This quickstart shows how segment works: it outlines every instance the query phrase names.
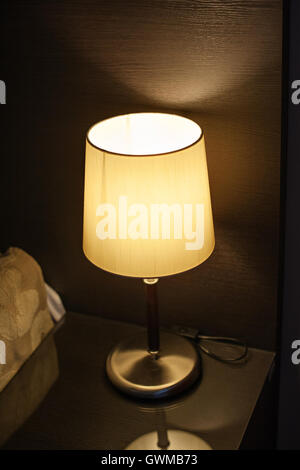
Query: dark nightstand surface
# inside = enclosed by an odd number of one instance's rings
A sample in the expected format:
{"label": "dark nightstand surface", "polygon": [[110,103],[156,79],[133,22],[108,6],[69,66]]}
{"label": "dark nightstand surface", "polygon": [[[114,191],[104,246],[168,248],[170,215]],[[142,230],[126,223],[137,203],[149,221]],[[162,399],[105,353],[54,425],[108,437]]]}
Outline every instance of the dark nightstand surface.
{"label": "dark nightstand surface", "polygon": [[125,397],[112,387],[105,375],[105,359],[111,348],[120,340],[141,331],[141,327],[80,314],[68,313],[65,323],[57,332],[46,339],[13,380],[0,395],[0,443],[6,440],[3,449],[78,449],[121,450],[141,436],[164,427],[169,430],[182,430],[201,437],[214,449],[237,449],[240,445],[274,359],[274,353],[251,348],[248,362],[243,365],[230,365],[219,362],[203,354],[203,379],[187,393],[169,401],[141,402]]}

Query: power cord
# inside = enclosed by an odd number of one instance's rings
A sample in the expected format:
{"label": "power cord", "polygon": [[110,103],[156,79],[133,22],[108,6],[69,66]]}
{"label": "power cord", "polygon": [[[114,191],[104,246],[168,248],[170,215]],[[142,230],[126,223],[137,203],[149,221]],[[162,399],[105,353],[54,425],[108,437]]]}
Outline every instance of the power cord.
{"label": "power cord", "polygon": [[[226,363],[240,363],[247,358],[248,352],[248,347],[246,343],[236,338],[217,336],[209,336],[200,334],[199,330],[192,328],[178,325],[174,325],[171,329],[176,333],[189,339],[195,341],[199,349],[206,354],[211,357],[219,361]],[[205,342],[221,343],[242,348],[242,352],[233,357],[225,357],[212,351],[212,350],[205,346]]]}

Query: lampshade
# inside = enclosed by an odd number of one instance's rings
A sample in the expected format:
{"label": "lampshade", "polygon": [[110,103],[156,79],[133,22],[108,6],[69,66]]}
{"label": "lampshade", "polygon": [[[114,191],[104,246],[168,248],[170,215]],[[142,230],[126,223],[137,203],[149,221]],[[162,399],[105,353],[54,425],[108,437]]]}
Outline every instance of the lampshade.
{"label": "lampshade", "polygon": [[182,272],[197,266],[209,257],[214,247],[214,234],[204,137],[201,128],[191,120],[177,115],[156,113],[137,113],[114,117],[100,122],[91,127],[87,134],[86,147],[83,246],[84,252],[88,259],[97,266],[107,271],[120,275],[144,278],[156,278]]}

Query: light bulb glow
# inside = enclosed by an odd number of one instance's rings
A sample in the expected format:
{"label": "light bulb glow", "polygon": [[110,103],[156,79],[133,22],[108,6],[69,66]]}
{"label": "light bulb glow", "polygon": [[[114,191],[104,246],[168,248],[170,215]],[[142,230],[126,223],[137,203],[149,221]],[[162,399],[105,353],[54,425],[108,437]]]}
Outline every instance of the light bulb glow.
{"label": "light bulb glow", "polygon": [[104,151],[119,154],[136,156],[141,155],[155,155],[178,151],[183,149],[195,143],[202,136],[202,130],[194,121],[177,115],[157,113],[137,113],[131,114],[123,115],[107,119],[92,126],[88,133],[88,139],[92,145]]}

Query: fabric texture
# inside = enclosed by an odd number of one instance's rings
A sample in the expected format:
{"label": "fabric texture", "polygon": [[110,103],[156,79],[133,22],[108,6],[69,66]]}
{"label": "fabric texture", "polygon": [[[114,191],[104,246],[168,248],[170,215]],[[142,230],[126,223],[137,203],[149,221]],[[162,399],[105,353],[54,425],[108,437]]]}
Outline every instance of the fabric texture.
{"label": "fabric texture", "polygon": [[11,247],[4,254],[0,255],[0,339],[5,346],[6,357],[4,365],[0,360],[0,391],[4,388],[26,360],[38,346],[42,340],[50,331],[54,325],[48,309],[45,285],[41,268],[35,260],[28,254],[19,248]]}

